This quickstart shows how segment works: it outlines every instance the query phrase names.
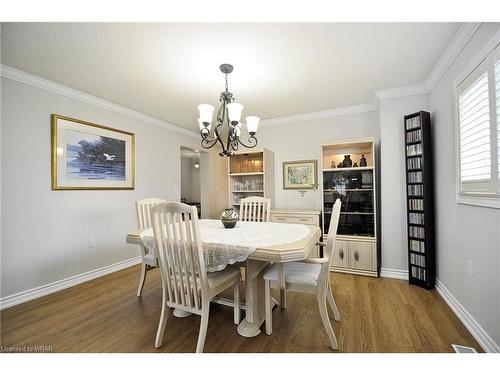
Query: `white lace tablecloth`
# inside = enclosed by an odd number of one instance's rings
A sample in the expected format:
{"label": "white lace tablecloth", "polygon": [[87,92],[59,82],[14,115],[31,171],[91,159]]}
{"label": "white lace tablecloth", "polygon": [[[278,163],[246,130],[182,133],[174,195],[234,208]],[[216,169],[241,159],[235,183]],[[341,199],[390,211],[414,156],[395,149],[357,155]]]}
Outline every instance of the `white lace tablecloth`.
{"label": "white lace tablecloth", "polygon": [[[298,241],[304,238],[309,234],[310,230],[307,226],[300,224],[290,224],[266,222],[238,222],[235,228],[230,229],[226,229],[219,220],[204,220],[199,220],[201,237],[206,269],[210,272],[219,271],[223,269],[229,264],[244,261],[258,248]],[[152,227],[140,233],[141,239],[148,250],[156,256],[157,252]]]}

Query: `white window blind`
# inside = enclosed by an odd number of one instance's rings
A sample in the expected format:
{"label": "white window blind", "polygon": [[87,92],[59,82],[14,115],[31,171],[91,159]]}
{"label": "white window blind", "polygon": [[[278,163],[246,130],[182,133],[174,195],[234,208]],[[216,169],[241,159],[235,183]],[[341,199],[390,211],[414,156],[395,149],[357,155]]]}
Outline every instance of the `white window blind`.
{"label": "white window blind", "polygon": [[496,54],[495,71],[495,82],[496,104],[496,113],[497,135],[497,170],[498,180],[500,183],[500,55],[499,50]]}
{"label": "white window blind", "polygon": [[491,49],[484,48],[473,60],[469,66],[459,76],[455,82],[457,149],[457,202],[488,207],[500,208],[500,50],[499,37],[495,36],[488,44]]}
{"label": "white window blind", "polygon": [[479,66],[459,87],[458,107],[460,144],[460,173],[463,190],[467,190],[466,183],[474,183],[475,189],[480,188],[481,183],[488,184],[491,180],[491,145],[488,73],[485,66]]}

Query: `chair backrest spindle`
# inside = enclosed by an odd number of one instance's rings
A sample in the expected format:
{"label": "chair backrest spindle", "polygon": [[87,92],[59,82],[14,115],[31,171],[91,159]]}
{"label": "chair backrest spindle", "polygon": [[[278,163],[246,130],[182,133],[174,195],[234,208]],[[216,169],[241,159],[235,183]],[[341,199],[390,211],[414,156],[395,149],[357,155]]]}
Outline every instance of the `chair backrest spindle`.
{"label": "chair backrest spindle", "polygon": [[193,310],[200,310],[203,294],[208,292],[208,283],[201,243],[197,211],[196,206],[190,206],[181,203],[171,202],[155,205],[152,210],[153,230],[159,254],[160,271],[167,291],[168,299],[167,304],[172,307],[183,307]]}
{"label": "chair backrest spindle", "polygon": [[158,198],[146,198],[141,200],[136,201],[136,205],[137,217],[139,229],[146,229],[152,227],[151,212],[152,209],[155,205],[166,202],[166,200]]}
{"label": "chair backrest spindle", "polygon": [[244,221],[265,222],[270,221],[270,208],[271,202],[269,198],[258,197],[254,196],[241,199],[240,205],[241,220]]}

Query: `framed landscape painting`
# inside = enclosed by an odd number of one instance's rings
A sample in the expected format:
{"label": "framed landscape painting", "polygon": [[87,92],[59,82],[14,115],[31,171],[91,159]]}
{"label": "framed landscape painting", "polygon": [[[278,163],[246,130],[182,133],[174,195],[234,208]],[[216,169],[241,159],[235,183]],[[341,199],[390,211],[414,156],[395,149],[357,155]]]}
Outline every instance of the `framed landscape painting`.
{"label": "framed landscape painting", "polygon": [[317,184],[317,160],[304,160],[302,161],[295,161],[283,162],[283,189],[295,189],[306,190],[315,188]]}
{"label": "framed landscape painting", "polygon": [[92,123],[55,114],[52,114],[52,190],[127,189],[134,189],[135,181],[135,144],[135,135],[131,133]]}

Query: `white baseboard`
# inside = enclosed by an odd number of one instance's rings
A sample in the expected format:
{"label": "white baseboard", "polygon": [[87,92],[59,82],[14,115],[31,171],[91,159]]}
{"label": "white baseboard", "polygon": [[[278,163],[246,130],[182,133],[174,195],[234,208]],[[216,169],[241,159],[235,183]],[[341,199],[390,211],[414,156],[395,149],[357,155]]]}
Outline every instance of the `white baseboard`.
{"label": "white baseboard", "polygon": [[460,303],[438,278],[436,280],[436,290],[457,316],[483,349],[485,352],[492,353],[500,353],[500,347],[488,334],[474,318]]}
{"label": "white baseboard", "polygon": [[0,310],[20,304],[58,291],[72,287],[77,285],[132,266],[141,263],[141,257],[139,256],[110,265],[74,276],[24,291],[15,294],[0,298]]}
{"label": "white baseboard", "polygon": [[380,277],[391,278],[404,280],[408,280],[408,272],[407,270],[403,270],[386,268],[381,268]]}
{"label": "white baseboard", "polygon": [[[28,290],[4,297],[0,299],[0,310],[10,307],[65,289],[72,287],[77,285],[135,265],[141,263],[141,257],[136,257],[123,261],[91,271]],[[436,290],[457,316],[483,349],[485,352],[496,353],[500,353],[500,346],[496,343],[473,317],[460,303],[438,278],[436,280]],[[382,268],[380,276],[382,277],[408,280],[408,271],[386,268]]]}
{"label": "white baseboard", "polygon": [[[438,278],[436,281],[435,289],[452,310],[483,349],[485,352],[494,353],[500,353],[500,347],[488,334],[474,318],[460,303]],[[408,270],[402,270],[383,268],[382,267],[380,275],[382,277],[408,280]]]}

